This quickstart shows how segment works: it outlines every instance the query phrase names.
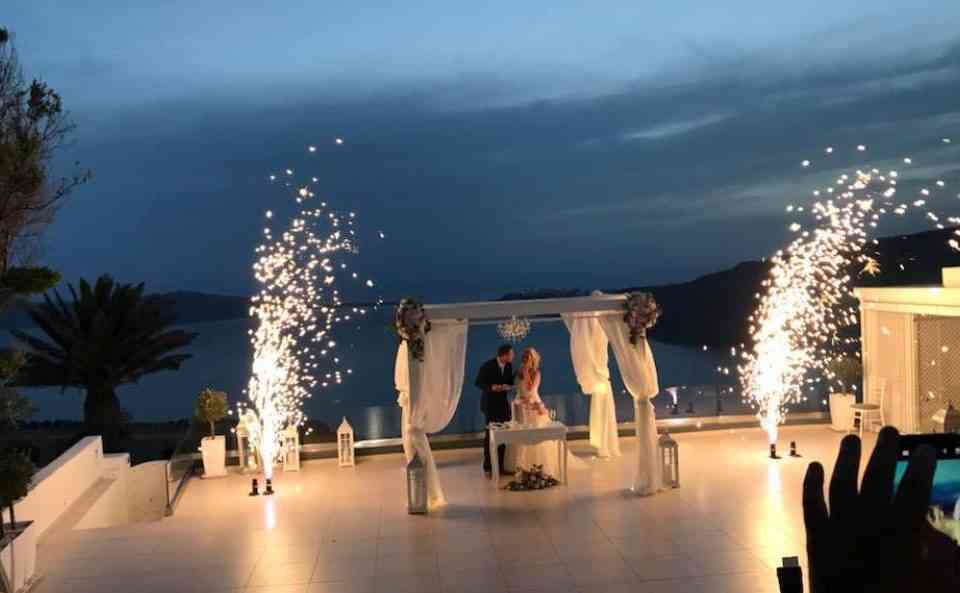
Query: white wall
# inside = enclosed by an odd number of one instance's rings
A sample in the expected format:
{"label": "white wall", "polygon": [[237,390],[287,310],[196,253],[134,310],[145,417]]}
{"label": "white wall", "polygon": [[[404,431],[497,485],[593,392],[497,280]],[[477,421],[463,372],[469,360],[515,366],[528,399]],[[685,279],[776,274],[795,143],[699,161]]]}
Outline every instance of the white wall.
{"label": "white wall", "polygon": [[130,523],[128,487],[130,470],[129,454],[110,454],[103,457],[100,480],[92,486],[97,489],[96,497],[72,528],[77,529],[86,529],[112,526]]}
{"label": "white wall", "polygon": [[[60,516],[68,508],[102,476],[103,451],[101,437],[85,437],[55,460],[37,472],[27,497],[15,505],[15,509],[17,520],[31,520],[36,523],[37,537],[40,538]],[[9,514],[5,509],[4,516],[9,520]]]}
{"label": "white wall", "polygon": [[157,521],[163,518],[165,514],[167,501],[166,496],[167,479],[166,474],[167,461],[151,461],[133,466],[128,476],[128,484],[127,488],[130,505],[129,516],[131,522]]}
{"label": "white wall", "polygon": [[[148,462],[131,468],[128,453],[103,455],[101,437],[86,437],[72,447],[54,461],[37,472],[27,496],[14,506],[18,521],[31,520],[35,522],[36,536],[40,539],[58,520],[63,519],[58,529],[85,529],[159,519],[163,517],[166,505],[166,461]],[[3,515],[9,520],[7,512]]]}

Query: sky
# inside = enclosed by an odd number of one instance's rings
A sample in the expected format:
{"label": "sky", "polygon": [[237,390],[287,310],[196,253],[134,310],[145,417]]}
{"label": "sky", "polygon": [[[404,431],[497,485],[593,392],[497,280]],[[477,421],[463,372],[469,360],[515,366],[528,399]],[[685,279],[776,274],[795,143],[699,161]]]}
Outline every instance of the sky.
{"label": "sky", "polygon": [[[812,187],[860,159],[887,161],[907,152],[937,173],[953,172],[957,152],[931,149],[960,125],[960,5],[955,2],[818,0],[796,3],[747,0],[647,2],[457,2],[426,0],[408,3],[166,1],[162,2],[7,0],[0,24],[12,30],[25,69],[60,91],[77,125],[74,141],[61,153],[57,169],[66,173],[74,160],[93,170],[95,178],[72,196],[48,231],[40,258],[72,280],[108,273],[123,281],[145,281],[150,291],[193,290],[230,294],[251,294],[253,251],[260,238],[264,210],[290,214],[290,195],[268,177],[287,168],[319,179],[320,194],[336,207],[356,211],[368,236],[358,261],[388,299],[411,294],[432,300],[480,299],[531,288],[609,288],[679,281],[768,255],[790,240],[785,205],[808,198]],[[839,147],[829,163],[822,158],[827,145]],[[861,143],[871,148],[866,156],[847,149]],[[799,164],[808,157],[817,161],[809,170]]]}

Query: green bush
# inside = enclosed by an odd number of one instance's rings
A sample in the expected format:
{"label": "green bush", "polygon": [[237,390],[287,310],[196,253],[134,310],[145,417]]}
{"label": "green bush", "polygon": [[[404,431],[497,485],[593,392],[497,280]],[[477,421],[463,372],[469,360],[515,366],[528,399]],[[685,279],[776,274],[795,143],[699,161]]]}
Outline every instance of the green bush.
{"label": "green bush", "polygon": [[46,267],[12,267],[0,279],[0,285],[19,294],[35,294],[45,292],[61,281],[61,274]]}
{"label": "green bush", "polygon": [[859,358],[852,356],[842,356],[832,360],[828,366],[828,377],[832,385],[845,391],[849,391],[853,388],[860,389],[863,375],[862,364]]}
{"label": "green bush", "polygon": [[[35,473],[36,469],[27,454],[21,451],[10,450],[0,454],[0,508],[10,508],[11,526],[15,523],[14,503],[27,495],[30,483]],[[2,527],[2,518],[0,518],[0,527]]]}
{"label": "green bush", "polygon": [[228,415],[227,396],[225,392],[213,390],[208,388],[200,392],[196,405],[196,416],[201,420],[210,424],[211,436],[215,436],[215,423]]}

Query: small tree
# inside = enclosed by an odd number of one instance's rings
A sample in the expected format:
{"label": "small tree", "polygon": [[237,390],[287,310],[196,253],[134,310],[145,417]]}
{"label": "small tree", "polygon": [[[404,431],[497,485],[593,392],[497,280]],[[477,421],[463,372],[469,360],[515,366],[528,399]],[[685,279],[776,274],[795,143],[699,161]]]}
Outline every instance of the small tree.
{"label": "small tree", "polygon": [[[27,454],[20,451],[10,450],[0,454],[0,509],[9,507],[11,528],[15,527],[16,521],[14,507],[15,503],[27,495],[30,483],[35,473],[36,469]],[[0,534],[2,534],[3,526],[2,515],[0,515]]]}
{"label": "small tree", "polygon": [[26,78],[10,32],[0,27],[0,277],[19,262],[31,259],[35,245],[43,230],[50,224],[57,209],[71,192],[90,178],[90,172],[78,169],[68,177],[56,178],[51,167],[60,148],[70,140],[74,127],[58,93],[41,80]]}
{"label": "small tree", "polygon": [[0,426],[5,426],[16,431],[18,427],[37,411],[31,400],[9,385],[10,382],[24,365],[26,361],[24,353],[14,350],[4,352],[0,352]]}
{"label": "small tree", "polygon": [[852,356],[841,356],[830,362],[828,366],[828,375],[832,383],[833,383],[844,389],[849,389],[861,384],[863,375],[862,364],[859,358]]}
{"label": "small tree", "polygon": [[215,423],[228,415],[227,396],[225,392],[213,390],[208,388],[201,391],[198,397],[196,405],[196,416],[203,421],[209,423],[210,427],[211,437],[215,437]]}
{"label": "small tree", "polygon": [[55,386],[85,389],[84,418],[88,433],[103,435],[105,451],[119,451],[122,444],[125,415],[116,394],[116,389],[153,373],[178,369],[191,355],[178,352],[190,344],[197,335],[173,327],[177,316],[168,301],[144,295],[144,285],[119,284],[105,274],[92,285],[82,279],[76,287],[67,285],[72,300],[66,300],[55,290],[46,294],[44,302],[28,306],[27,310],[43,337],[34,332],[11,330],[17,341],[27,348],[27,363],[14,379],[14,385],[29,387]]}

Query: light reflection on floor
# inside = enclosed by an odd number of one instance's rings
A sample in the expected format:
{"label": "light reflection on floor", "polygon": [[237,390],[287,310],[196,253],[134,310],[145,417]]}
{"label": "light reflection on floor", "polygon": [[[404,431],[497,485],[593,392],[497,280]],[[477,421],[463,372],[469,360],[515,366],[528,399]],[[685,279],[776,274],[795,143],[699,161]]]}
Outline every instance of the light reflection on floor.
{"label": "light reflection on floor", "polygon": [[[481,477],[479,449],[435,452],[449,505],[425,517],[406,514],[405,476],[400,455],[362,457],[355,468],[339,468],[334,460],[305,462],[300,473],[275,473],[273,497],[249,497],[249,476],[191,481],[175,516],[158,523],[73,533],[41,547],[41,565],[47,577],[34,591],[45,593],[56,591],[247,591],[297,593],[532,593],[536,591],[584,592],[776,592],[775,568],[783,556],[804,556],[800,487],[808,461],[821,460],[829,473],[841,435],[821,426],[783,428],[780,441],[796,440],[804,457],[769,460],[765,434],[757,429],[678,434],[681,488],[646,498],[627,497],[635,443],[623,437],[624,457],[611,461],[594,460],[572,473],[570,486],[520,494],[496,489]],[[587,443],[578,440],[571,449],[584,456]],[[873,448],[869,434],[865,455]]]}

